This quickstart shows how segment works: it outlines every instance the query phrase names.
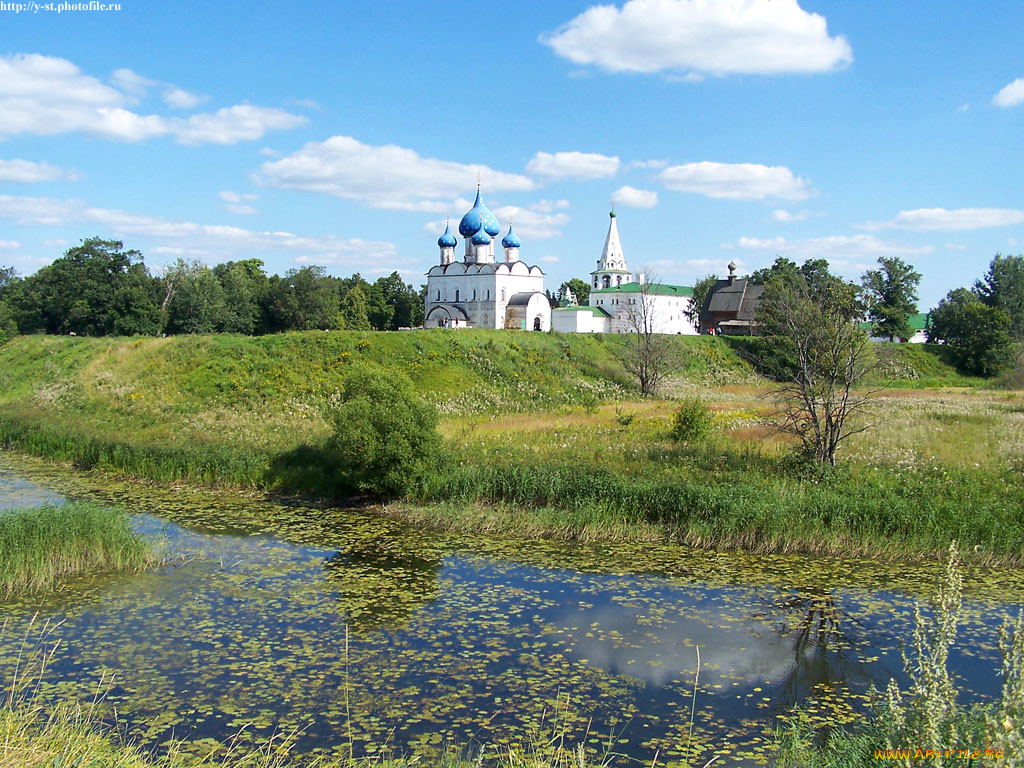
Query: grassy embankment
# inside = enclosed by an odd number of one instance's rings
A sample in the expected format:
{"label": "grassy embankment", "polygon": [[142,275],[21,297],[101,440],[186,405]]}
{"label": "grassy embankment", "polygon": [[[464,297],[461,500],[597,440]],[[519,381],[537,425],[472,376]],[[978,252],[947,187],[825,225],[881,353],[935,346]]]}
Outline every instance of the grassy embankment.
{"label": "grassy embankment", "polygon": [[[350,364],[358,361],[404,372],[443,414],[438,466],[415,497],[391,509],[411,519],[436,525],[544,535],[673,539],[697,544],[783,551],[867,552],[902,557],[942,552],[953,537],[990,559],[1018,563],[1024,555],[1024,490],[1020,458],[1024,451],[1024,401],[1017,394],[978,390],[978,381],[959,377],[934,351],[906,345],[881,345],[886,373],[902,385],[878,399],[870,417],[879,424],[851,441],[843,466],[825,475],[807,471],[786,458],[793,445],[765,426],[772,407],[765,384],[723,338],[675,338],[685,366],[668,388],[669,395],[700,394],[714,410],[716,427],[711,439],[695,445],[674,444],[667,436],[673,401],[640,401],[614,359],[623,338],[492,332],[371,334],[312,332],[250,339],[226,336],[134,340],[21,337],[0,349],[0,437],[9,447],[77,465],[167,482],[189,481],[331,496],[334,472],[321,447],[330,432],[326,418]],[[961,388],[956,392],[920,388],[924,384]]]}
{"label": "grassy embankment", "polygon": [[123,511],[88,503],[71,503],[63,506],[48,506],[0,513],[0,599],[25,591],[42,591],[51,589],[67,579],[99,572],[139,572],[156,561],[151,547],[133,532]]}

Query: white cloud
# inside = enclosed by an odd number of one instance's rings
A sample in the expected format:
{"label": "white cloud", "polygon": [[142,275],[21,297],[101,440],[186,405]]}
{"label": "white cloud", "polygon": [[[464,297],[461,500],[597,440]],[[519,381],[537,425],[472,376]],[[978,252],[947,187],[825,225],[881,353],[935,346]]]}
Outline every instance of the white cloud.
{"label": "white cloud", "polygon": [[787,223],[799,222],[804,221],[813,216],[819,216],[824,215],[807,210],[803,210],[796,212],[792,212],[785,209],[775,209],[771,215],[771,219],[778,222]]}
{"label": "white cloud", "polygon": [[1024,210],[1014,209],[979,208],[948,209],[940,208],[926,208],[899,212],[894,219],[884,222],[867,222],[862,228],[872,231],[887,229],[899,229],[921,231],[960,231],[1012,225],[1024,223]]}
{"label": "white cloud", "polygon": [[635,169],[649,168],[660,169],[665,167],[669,164],[667,160],[659,159],[652,160],[629,161],[623,170],[628,171]]}
{"label": "white cloud", "polygon": [[569,180],[584,181],[613,177],[619,170],[620,162],[619,158],[597,154],[572,151],[555,153],[537,152],[526,166],[526,173],[540,176],[549,181]]}
{"label": "white cloud", "polygon": [[63,248],[70,245],[70,241],[63,239],[49,239],[43,241],[43,247],[49,247]]}
{"label": "white cloud", "polygon": [[852,49],[843,36],[829,37],[825,17],[802,10],[796,0],[630,0],[620,9],[613,5],[594,5],[551,34],[540,39],[561,56],[577,64],[593,65],[612,72],[654,73],[659,72],[726,74],[733,73],[771,74],[829,72],[852,62]]}
{"label": "white cloud", "polygon": [[176,87],[158,83],[126,69],[117,70],[112,77],[114,88],[85,73],[69,60],[35,54],[0,57],[0,137],[24,134],[48,136],[79,132],[108,139],[132,142],[163,136],[175,136],[180,143],[193,144],[208,142],[225,144],[261,138],[267,131],[294,128],[307,120],[279,109],[240,105],[225,108],[211,114],[199,114],[184,118],[138,113],[125,108],[137,101],[150,87],[166,86],[170,101],[181,107],[191,100],[193,107],[201,98]]}
{"label": "white cloud", "polygon": [[260,213],[260,210],[248,204],[238,204],[232,203],[225,206],[226,209],[231,212],[242,215],[255,215]]}
{"label": "white cloud", "polygon": [[657,192],[650,190],[637,189],[630,186],[623,186],[613,193],[611,199],[613,204],[627,207],[640,208],[652,208],[656,206],[658,202]]}
{"label": "white cloud", "polygon": [[223,201],[230,203],[240,203],[244,201],[254,201],[259,199],[259,195],[251,193],[238,193],[230,190],[220,191],[219,195]]}
{"label": "white cloud", "polygon": [[992,99],[992,103],[997,106],[1004,107],[1011,107],[1024,103],[1024,78],[1017,78],[1002,88]]}
{"label": "white cloud", "polygon": [[116,210],[91,207],[83,200],[0,195],[0,218],[10,220],[21,226],[65,226],[77,224],[94,224],[107,227],[115,236],[146,238],[152,242],[151,250],[156,253],[178,254],[192,257],[222,259],[227,256],[259,251],[292,253],[298,261],[360,266],[395,260],[395,247],[392,243],[334,236],[302,236],[284,232],[257,231],[231,226],[202,224]]}
{"label": "white cloud", "polygon": [[882,241],[870,235],[861,234],[852,236],[831,236],[794,240],[788,240],[782,237],[768,238],[740,237],[733,243],[725,244],[723,248],[765,252],[773,256],[783,256],[799,262],[814,258],[826,258],[835,269],[848,275],[864,271],[881,256],[919,256],[934,253],[934,248],[930,246],[913,246],[890,241]]}
{"label": "white cloud", "polygon": [[62,179],[77,180],[78,175],[47,163],[40,163],[19,159],[13,160],[0,160],[0,182],[35,183]]}
{"label": "white cloud", "polygon": [[162,95],[162,100],[169,106],[176,109],[193,109],[208,99],[206,95],[192,93],[175,86],[168,86],[164,91]]}
{"label": "white cloud", "polygon": [[113,72],[111,79],[114,85],[121,90],[136,97],[144,96],[149,89],[159,84],[155,81],[147,78],[127,68],[121,68]]}
{"label": "white cloud", "polygon": [[301,149],[281,159],[263,163],[256,181],[269,186],[323,193],[355,201],[371,208],[417,211],[444,212],[451,209],[454,197],[473,187],[479,174],[486,192],[513,190],[524,191],[534,189],[535,183],[525,176],[497,171],[483,165],[465,164],[421,156],[413,150],[394,145],[366,145],[349,136],[335,136],[321,142],[310,142]]}
{"label": "white cloud", "polygon": [[0,249],[15,249],[20,248],[20,244],[18,241],[14,241],[0,240]]}
{"label": "white cloud", "polygon": [[178,138],[181,143],[194,145],[203,143],[232,144],[242,141],[260,139],[267,131],[292,129],[307,123],[307,118],[289,113],[282,109],[242,105],[236,105],[231,107],[223,108],[214,113],[192,115],[181,124],[178,130]]}
{"label": "white cloud", "polygon": [[970,110],[970,103],[964,103],[957,107],[956,111],[959,113],[964,113]]}
{"label": "white cloud", "polygon": [[805,199],[814,193],[807,179],[797,177],[786,167],[744,163],[730,164],[704,161],[665,168],[657,177],[667,188],[677,191],[701,194],[714,198],[741,200],[756,200],[771,197],[793,200]]}
{"label": "white cloud", "polygon": [[559,262],[559,258],[556,256],[545,256],[539,258],[538,261],[542,263],[555,263]]}
{"label": "white cloud", "polygon": [[564,199],[554,200],[543,199],[529,205],[530,209],[534,211],[549,213],[557,209],[566,209],[570,207],[569,201]]}
{"label": "white cloud", "polygon": [[[561,229],[569,222],[570,218],[568,214],[563,212],[551,212],[544,210],[544,206],[532,205],[526,208],[512,205],[495,207],[494,212],[503,223],[503,229],[507,228],[507,222],[512,221],[516,232],[524,241],[548,239],[561,236]],[[524,242],[524,247],[528,247],[528,242]]]}

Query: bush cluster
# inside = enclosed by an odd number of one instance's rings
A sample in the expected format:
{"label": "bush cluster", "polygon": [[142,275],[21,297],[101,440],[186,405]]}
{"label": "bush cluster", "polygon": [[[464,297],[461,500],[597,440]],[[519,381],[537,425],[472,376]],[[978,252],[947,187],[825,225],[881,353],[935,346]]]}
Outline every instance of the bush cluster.
{"label": "bush cluster", "polygon": [[683,401],[673,417],[670,435],[675,442],[697,442],[707,438],[713,428],[714,417],[711,411],[699,397],[692,397]]}
{"label": "bush cluster", "polygon": [[359,367],[345,379],[340,405],[332,415],[334,434],[329,450],[337,460],[342,478],[352,490],[388,496],[398,496],[408,493],[418,485],[428,468],[430,457],[438,450],[439,440],[437,430],[438,417],[436,408],[416,395],[411,381],[403,374]]}

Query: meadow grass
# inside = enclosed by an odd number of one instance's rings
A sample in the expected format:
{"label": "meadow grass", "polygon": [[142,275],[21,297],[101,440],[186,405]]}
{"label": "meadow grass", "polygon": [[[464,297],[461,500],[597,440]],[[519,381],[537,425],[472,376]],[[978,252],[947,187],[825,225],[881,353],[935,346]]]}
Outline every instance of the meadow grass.
{"label": "meadow grass", "polygon": [[71,503],[61,506],[44,506],[36,508],[0,512],[0,597],[8,597],[15,592],[50,590],[68,578],[100,572],[137,572],[151,565],[156,560],[151,547],[131,530],[126,513],[122,511],[89,503]]}
{"label": "meadow grass", "polygon": [[[1024,484],[1021,473],[1024,414],[1014,411],[1019,400],[1011,394],[916,393],[878,398],[867,418],[880,423],[850,441],[835,469],[810,467],[793,457],[794,442],[766,426],[770,405],[761,390],[746,390],[705,393],[715,419],[711,436],[688,445],[671,439],[676,403],[654,401],[592,410],[448,423],[444,429],[448,452],[439,470],[427,480],[418,502],[393,509],[404,518],[447,528],[463,526],[516,535],[598,538],[666,539],[707,547],[741,547],[755,551],[866,554],[897,559],[940,554],[952,538],[962,541],[973,559],[1012,564],[1024,563]],[[622,408],[629,407],[632,419],[622,420]]]}
{"label": "meadow grass", "polygon": [[[886,391],[866,416],[878,423],[840,449],[840,469],[815,472],[791,459],[792,441],[770,429],[771,388],[738,353],[743,341],[708,337],[674,337],[682,368],[665,389],[671,397],[700,398],[714,416],[711,435],[697,443],[668,438],[677,400],[641,400],[615,359],[626,340],[618,336],[428,331],[413,333],[309,332],[254,338],[226,335],[141,339],[19,337],[0,349],[0,445],[87,469],[167,483],[188,482],[332,499],[344,497],[338,467],[327,446],[343,380],[355,363],[408,374],[421,395],[436,404],[442,415],[437,467],[399,509],[410,519],[451,528],[460,516],[464,528],[574,537],[660,538],[710,546],[742,546],[757,550],[934,554],[955,536],[993,561],[1019,562],[1024,552],[1021,469],[1024,452],[1024,400],[1015,394],[980,390],[945,363],[939,351],[914,345],[878,345],[879,352],[904,388]],[[914,388],[924,382],[960,387],[956,392]]]}

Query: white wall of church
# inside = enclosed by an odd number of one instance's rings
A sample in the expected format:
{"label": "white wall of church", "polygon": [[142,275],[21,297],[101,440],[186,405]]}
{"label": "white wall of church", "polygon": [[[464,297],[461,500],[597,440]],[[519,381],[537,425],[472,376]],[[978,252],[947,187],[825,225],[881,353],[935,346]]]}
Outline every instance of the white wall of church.
{"label": "white wall of church", "polygon": [[610,331],[610,318],[594,314],[589,308],[564,307],[552,311],[552,330],[560,332],[573,333],[606,333]]}
{"label": "white wall of church", "polygon": [[431,310],[440,305],[456,305],[466,313],[471,327],[498,329],[504,328],[507,304],[510,298],[517,293],[538,291],[544,292],[544,274],[538,267],[530,267],[522,262],[476,265],[456,262],[446,266],[436,265],[428,273],[426,304],[425,309],[427,317],[431,317]]}
{"label": "white wall of church", "polygon": [[[699,332],[690,321],[686,314],[690,307],[691,301],[690,297],[661,295],[655,294],[645,297],[648,304],[652,330],[656,333],[687,335],[698,335]],[[641,316],[637,302],[645,299],[640,292],[613,292],[591,294],[591,305],[600,307],[612,315],[610,326],[611,332],[620,333],[635,332],[638,320]]]}

